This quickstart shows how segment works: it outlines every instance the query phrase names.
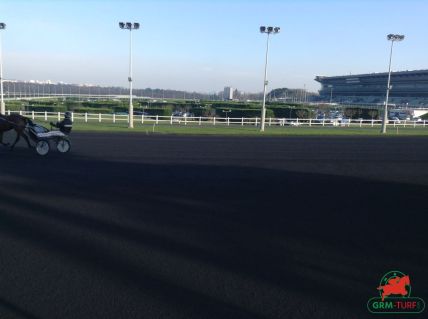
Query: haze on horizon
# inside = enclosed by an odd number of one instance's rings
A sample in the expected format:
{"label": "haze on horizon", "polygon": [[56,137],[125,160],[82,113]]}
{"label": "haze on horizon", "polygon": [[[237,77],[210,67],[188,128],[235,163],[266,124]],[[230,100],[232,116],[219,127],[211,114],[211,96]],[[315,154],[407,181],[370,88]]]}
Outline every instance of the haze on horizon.
{"label": "haze on horizon", "polygon": [[259,33],[259,25],[281,26],[281,33],[271,37],[268,76],[270,89],[281,87],[300,88],[317,91],[320,85],[314,81],[315,75],[338,75],[379,72],[387,72],[390,43],[385,39],[388,33],[405,34],[405,40],[394,47],[393,71],[428,69],[428,44],[426,40],[428,2],[420,0],[390,1],[288,0],[245,1],[236,0],[209,2],[184,0],[138,1],[105,1],[1,0],[0,5],[0,22],[7,23],[7,30],[1,30],[4,79],[63,81],[69,83],[90,83],[105,86],[127,86],[129,31],[119,29],[118,21],[140,22],[141,29],[133,32],[134,74],[134,87],[170,89],[203,92],[215,92],[229,86],[248,92],[262,92],[266,36]]}

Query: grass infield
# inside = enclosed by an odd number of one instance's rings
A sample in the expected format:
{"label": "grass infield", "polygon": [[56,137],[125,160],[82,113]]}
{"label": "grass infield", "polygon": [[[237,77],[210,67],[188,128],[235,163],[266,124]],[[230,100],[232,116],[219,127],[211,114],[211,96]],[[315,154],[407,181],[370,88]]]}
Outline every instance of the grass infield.
{"label": "grass infield", "polygon": [[[370,136],[383,136],[380,132],[380,126],[370,127],[350,127],[314,126],[310,127],[270,126],[266,126],[264,133],[260,132],[260,128],[255,126],[244,126],[236,125],[227,126],[223,124],[214,126],[206,124],[200,125],[184,125],[175,124],[171,125],[166,123],[159,124],[147,123],[143,124],[139,123],[135,123],[133,129],[128,129],[126,122],[110,123],[102,123],[91,121],[87,123],[75,121],[73,125],[73,131],[85,132],[101,132],[106,133],[135,132],[149,134],[177,134],[200,135],[232,135],[255,136],[286,136],[290,135],[297,136]],[[386,136],[428,136],[428,127],[394,127],[392,126],[387,128],[387,132]],[[38,120],[34,121],[44,126],[49,127],[49,122]]]}

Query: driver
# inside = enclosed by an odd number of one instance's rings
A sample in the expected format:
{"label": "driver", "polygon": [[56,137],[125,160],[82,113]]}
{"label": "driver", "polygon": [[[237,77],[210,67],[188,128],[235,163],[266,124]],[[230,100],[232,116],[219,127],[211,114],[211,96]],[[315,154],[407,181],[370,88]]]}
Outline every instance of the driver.
{"label": "driver", "polygon": [[64,119],[61,121],[56,123],[50,122],[51,125],[57,128],[63,133],[69,135],[72,129],[72,127],[71,112],[67,112],[69,111],[65,112]]}

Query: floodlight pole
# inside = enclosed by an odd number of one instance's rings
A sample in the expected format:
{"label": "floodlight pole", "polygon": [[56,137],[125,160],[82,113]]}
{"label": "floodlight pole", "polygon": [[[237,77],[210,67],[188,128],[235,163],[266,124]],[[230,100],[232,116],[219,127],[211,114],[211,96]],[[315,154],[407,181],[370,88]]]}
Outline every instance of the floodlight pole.
{"label": "floodlight pole", "polygon": [[132,30],[135,29],[139,29],[140,24],[138,23],[132,23],[128,22],[124,23],[125,22],[120,22],[119,25],[120,28],[129,30],[130,34],[129,39],[129,74],[128,78],[129,84],[129,96],[129,123],[128,127],[133,129],[134,125],[133,109],[132,96],[132,80],[133,82],[132,73]]}
{"label": "floodlight pole", "polygon": [[132,87],[133,89],[132,82],[132,28],[130,28],[129,31],[129,78],[128,76],[130,94],[129,103],[129,128],[133,128],[134,127],[133,122],[133,112],[132,93]]}
{"label": "floodlight pole", "polygon": [[267,35],[266,50],[265,63],[264,82],[263,99],[261,115],[261,126],[260,130],[262,133],[265,129],[266,106],[266,94],[268,82],[267,77],[268,56],[269,50],[269,42],[270,34],[272,33],[274,34],[279,33],[280,29],[279,27],[269,27],[261,26],[260,28],[260,32],[262,33],[266,33]]}
{"label": "floodlight pole", "polygon": [[[5,109],[4,97],[3,84],[3,66],[2,57],[3,59],[2,52],[2,44],[1,31],[0,33],[0,114],[2,114],[4,115],[6,110]],[[6,28],[6,24],[4,23],[0,23],[0,30],[2,30]]]}
{"label": "floodlight pole", "polygon": [[386,97],[385,102],[384,109],[384,113],[382,125],[382,133],[386,133],[386,124],[388,120],[388,104],[390,87],[391,69],[392,56],[393,48],[394,41],[391,41],[390,55],[389,64],[388,78],[387,85]]}
{"label": "floodlight pole", "polygon": [[269,41],[270,33],[267,33],[266,50],[265,63],[264,82],[263,101],[262,107],[261,122],[261,127],[260,131],[263,132],[265,129],[266,105],[265,107],[266,99],[266,93],[268,84],[267,77],[268,54],[269,50]]}
{"label": "floodlight pole", "polygon": [[388,106],[389,94],[391,86],[390,87],[391,73],[392,56],[393,50],[393,45],[395,41],[401,41],[404,39],[404,35],[400,35],[388,34],[387,39],[391,41],[390,53],[389,62],[388,78],[387,85],[386,97],[385,101],[383,118],[382,125],[381,133],[384,134],[386,133],[386,128],[388,120]]}

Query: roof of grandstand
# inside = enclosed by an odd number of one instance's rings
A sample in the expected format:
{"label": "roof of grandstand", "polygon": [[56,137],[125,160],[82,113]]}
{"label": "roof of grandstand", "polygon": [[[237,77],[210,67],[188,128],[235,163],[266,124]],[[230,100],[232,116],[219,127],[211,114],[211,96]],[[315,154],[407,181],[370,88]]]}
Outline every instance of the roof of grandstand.
{"label": "roof of grandstand", "polygon": [[[320,80],[328,78],[328,79],[335,78],[342,78],[357,77],[361,77],[382,76],[387,76],[389,72],[378,72],[380,73],[376,73],[356,74],[345,75],[335,76],[316,76],[315,80]],[[411,70],[391,72],[391,74],[396,75],[411,75],[415,74],[424,73],[428,74],[428,69],[423,69],[425,70]]]}

